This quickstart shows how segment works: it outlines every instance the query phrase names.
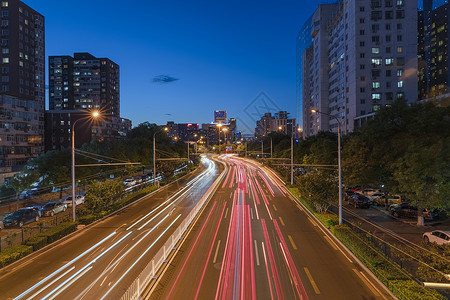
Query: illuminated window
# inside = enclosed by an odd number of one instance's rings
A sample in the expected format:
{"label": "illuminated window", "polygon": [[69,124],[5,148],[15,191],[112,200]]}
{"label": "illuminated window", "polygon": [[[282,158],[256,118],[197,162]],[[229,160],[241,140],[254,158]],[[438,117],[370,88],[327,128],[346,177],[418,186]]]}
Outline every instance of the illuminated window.
{"label": "illuminated window", "polygon": [[386,58],[385,60],[385,64],[388,65],[392,65],[394,63],[394,59],[392,58]]}
{"label": "illuminated window", "polygon": [[380,59],[382,58],[372,58],[372,64],[377,65],[381,65],[382,60]]}
{"label": "illuminated window", "polygon": [[6,1],[2,1],[2,7],[8,7],[8,2]]}
{"label": "illuminated window", "polygon": [[381,85],[380,82],[372,82],[372,86],[375,90],[376,89],[380,88]]}
{"label": "illuminated window", "polygon": [[9,63],[9,58],[5,57],[7,58],[3,58],[3,63]]}
{"label": "illuminated window", "polygon": [[379,93],[373,93],[372,96],[372,100],[381,100],[381,94]]}
{"label": "illuminated window", "polygon": [[378,47],[372,47],[372,53],[375,54],[379,54],[380,52],[380,48]]}
{"label": "illuminated window", "polygon": [[403,47],[399,46],[398,48],[397,46],[397,53],[402,53],[403,51]]}
{"label": "illuminated window", "polygon": [[399,81],[398,84],[398,88],[402,88],[403,86],[403,81]]}

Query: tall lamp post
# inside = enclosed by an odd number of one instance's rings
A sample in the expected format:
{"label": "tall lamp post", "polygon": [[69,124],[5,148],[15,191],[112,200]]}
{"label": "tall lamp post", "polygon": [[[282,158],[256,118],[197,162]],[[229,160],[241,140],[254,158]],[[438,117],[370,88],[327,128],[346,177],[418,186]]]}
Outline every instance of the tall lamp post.
{"label": "tall lamp post", "polygon": [[[155,187],[156,183],[156,144],[155,139],[156,135],[159,131],[158,130],[154,132],[153,137],[153,184]],[[167,127],[165,127],[164,130],[166,132],[170,129]]]}
{"label": "tall lamp post", "polygon": [[[71,151],[72,169],[72,208],[73,222],[77,221],[76,220],[76,198],[75,177],[75,126],[77,122],[81,120],[85,120],[85,118],[82,118],[75,120],[72,125],[71,136],[72,147]],[[93,111],[95,112],[92,112],[90,117],[95,118],[99,117],[99,115],[100,115],[98,111]]]}
{"label": "tall lamp post", "polygon": [[333,118],[337,121],[338,125],[338,161],[339,191],[339,225],[342,225],[342,181],[341,160],[341,140],[340,136],[341,128],[341,124],[339,120],[336,116],[313,109],[313,110],[310,111],[313,113],[317,113],[321,114],[326,115]]}

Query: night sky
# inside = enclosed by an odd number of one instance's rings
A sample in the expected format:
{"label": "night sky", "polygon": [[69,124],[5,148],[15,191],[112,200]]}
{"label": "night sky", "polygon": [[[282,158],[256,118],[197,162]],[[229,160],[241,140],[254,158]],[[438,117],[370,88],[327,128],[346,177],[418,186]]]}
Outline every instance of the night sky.
{"label": "night sky", "polygon": [[[77,1],[45,0],[25,0],[23,1],[46,17],[46,55],[71,55],[75,52],[88,52],[98,57],[107,57],[119,64],[121,69],[121,116],[133,120],[133,127],[146,120],[152,123],[164,124],[168,121],[206,123],[212,121],[214,109],[228,110],[228,117],[237,117],[239,129],[248,133],[255,127],[256,115],[270,108],[287,110],[296,118],[295,53],[296,37],[299,29],[321,1],[235,1],[152,1],[131,1],[81,0]],[[155,76],[166,75],[179,79],[169,83],[152,82]]]}

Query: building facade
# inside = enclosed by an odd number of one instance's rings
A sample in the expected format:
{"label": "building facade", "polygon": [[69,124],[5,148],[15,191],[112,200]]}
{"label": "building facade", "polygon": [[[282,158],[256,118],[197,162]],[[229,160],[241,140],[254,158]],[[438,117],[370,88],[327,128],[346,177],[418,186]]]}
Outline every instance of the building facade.
{"label": "building facade", "polygon": [[[311,26],[312,45],[303,53],[303,120],[304,136],[314,135],[321,131],[337,132],[339,121],[343,134],[351,132],[372,118],[377,111],[397,100],[404,100],[410,103],[417,102],[418,81],[417,36],[417,2],[401,0],[367,0],[363,1],[351,0],[342,0],[338,3],[320,5],[313,16]],[[310,112],[314,109],[325,114]]]}
{"label": "building facade", "polygon": [[0,60],[1,64],[0,105],[0,172],[10,172],[20,168],[27,163],[30,158],[37,157],[43,150],[45,95],[45,21],[43,16],[22,2],[17,0],[0,1],[1,25],[1,45]]}
{"label": "building facade", "polygon": [[298,123],[302,126],[303,122],[303,83],[303,74],[302,70],[303,62],[303,54],[306,50],[311,44],[311,25],[312,17],[310,17],[304,24],[299,31],[297,36],[296,45],[296,86],[297,108],[297,119]]}
{"label": "building facade", "polygon": [[449,5],[447,1],[443,1],[423,0],[423,10],[419,11],[418,16],[418,47],[419,69],[419,99],[440,99],[445,95],[444,99],[449,98],[450,88],[450,72],[449,70],[450,64],[448,43],[450,36],[448,25],[450,20],[450,16],[448,11]]}
{"label": "building facade", "polygon": [[[87,120],[81,120],[76,125],[75,143],[77,148],[93,139],[99,140],[119,138],[125,136],[131,129],[131,121],[120,117],[120,66],[107,58],[98,58],[88,53],[75,53],[73,57],[69,56],[49,56],[49,110],[45,115],[46,132],[45,137],[45,150],[59,150],[70,146],[71,126],[81,115]],[[102,117],[96,123],[89,120],[88,112],[99,110]],[[78,134],[79,126],[82,133]],[[88,129],[88,133],[83,131]]]}
{"label": "building facade", "polygon": [[58,110],[99,109],[103,115],[107,115],[120,117],[120,70],[119,65],[107,58],[97,58],[88,53],[74,53],[73,58],[69,56],[49,56],[49,110]]}

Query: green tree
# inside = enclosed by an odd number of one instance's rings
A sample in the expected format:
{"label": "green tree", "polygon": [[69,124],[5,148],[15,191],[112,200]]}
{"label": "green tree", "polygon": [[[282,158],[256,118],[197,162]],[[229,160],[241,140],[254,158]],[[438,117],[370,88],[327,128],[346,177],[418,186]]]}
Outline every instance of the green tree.
{"label": "green tree", "polygon": [[304,175],[300,176],[297,185],[302,197],[306,200],[310,201],[314,206],[316,210],[321,213],[325,213],[331,204],[337,200],[338,194],[338,181],[335,172],[326,170],[320,170],[314,169]]}
{"label": "green tree", "polygon": [[106,210],[122,195],[124,191],[124,187],[123,183],[119,180],[107,180],[102,182],[98,181],[92,181],[91,184],[86,187],[86,202],[88,207],[95,213],[99,213]]}

